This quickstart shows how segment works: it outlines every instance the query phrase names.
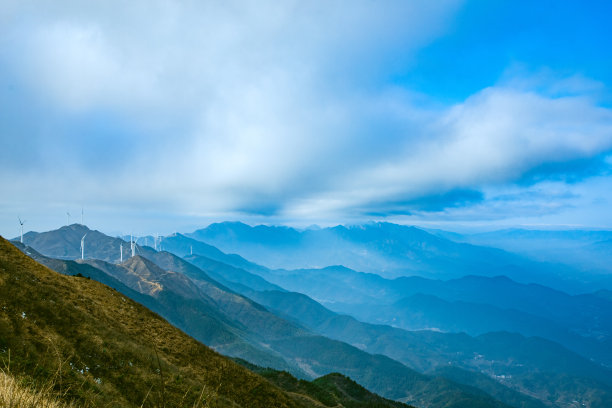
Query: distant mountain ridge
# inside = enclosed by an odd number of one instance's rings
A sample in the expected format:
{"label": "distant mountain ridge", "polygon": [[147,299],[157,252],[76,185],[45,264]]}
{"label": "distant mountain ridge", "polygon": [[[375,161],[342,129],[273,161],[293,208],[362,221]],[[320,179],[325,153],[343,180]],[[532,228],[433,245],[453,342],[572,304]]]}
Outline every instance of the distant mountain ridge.
{"label": "distant mountain ridge", "polygon": [[612,279],[610,275],[612,271],[612,231],[606,230],[587,230],[579,229],[557,230],[543,230],[514,228],[480,233],[448,235],[444,232],[439,232],[439,236],[444,236],[456,241],[482,245],[492,246],[523,255],[531,259],[544,262],[552,262],[571,267],[578,273],[582,275],[582,279],[592,281],[591,287],[595,289],[596,286],[612,289]]}
{"label": "distant mountain ridge", "polygon": [[333,310],[352,315],[363,321],[381,324],[388,324],[411,330],[424,329],[436,329],[453,332],[463,331],[475,335],[498,330],[516,331],[528,336],[539,336],[559,342],[573,350],[607,364],[612,364],[612,300],[593,294],[571,295],[539,285],[517,283],[506,277],[467,276],[457,279],[445,280],[434,280],[417,277],[404,277],[391,280],[372,274],[357,272],[345,267],[335,266],[321,269],[289,270],[269,270],[257,273],[267,280],[290,291],[301,292],[322,303]]}
{"label": "distant mountain ridge", "polygon": [[334,265],[342,265],[354,270],[375,273],[387,278],[394,278],[402,276],[420,276],[437,279],[450,279],[470,275],[495,276],[504,275],[523,283],[538,283],[572,292],[588,290],[588,282],[574,279],[573,270],[567,266],[538,262],[495,248],[454,241],[415,227],[386,223],[371,223],[358,226],[345,226],[299,231],[293,228],[260,225],[252,227],[243,223],[227,222],[212,224],[205,228],[197,230],[187,236],[214,246],[227,253],[237,253],[256,263],[274,269],[317,269]]}

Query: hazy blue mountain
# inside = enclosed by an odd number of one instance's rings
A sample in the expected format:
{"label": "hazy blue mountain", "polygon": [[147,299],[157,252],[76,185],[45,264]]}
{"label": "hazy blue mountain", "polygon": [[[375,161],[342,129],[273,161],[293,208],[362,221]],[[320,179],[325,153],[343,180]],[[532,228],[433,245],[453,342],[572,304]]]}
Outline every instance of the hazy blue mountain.
{"label": "hazy blue mountain", "polygon": [[[464,331],[475,334],[499,330],[517,331],[526,335],[538,335],[560,342],[574,350],[608,363],[612,361],[609,344],[612,337],[612,302],[605,297],[592,294],[572,295],[537,284],[522,284],[505,277],[495,277],[467,276],[462,278],[443,281],[414,277],[404,277],[391,280],[372,274],[357,272],[344,267],[329,267],[323,269],[285,270],[270,270],[258,273],[267,280],[288,290],[301,292],[337,311],[354,315],[365,321],[397,325],[409,329],[435,328],[446,331]],[[412,303],[403,307],[398,302],[415,296]],[[431,296],[440,300],[437,304]]]}
{"label": "hazy blue mountain", "polygon": [[[312,270],[270,270],[257,266],[258,273],[275,283],[290,290],[303,292],[338,311],[353,315],[364,321],[392,325],[410,330],[433,329],[449,332],[465,332],[474,335],[495,331],[517,332],[527,336],[539,336],[558,342],[583,355],[608,364],[612,363],[610,336],[612,332],[612,303],[597,296],[587,295],[574,296],[536,284],[521,284],[504,277],[487,277],[471,276],[445,281],[427,279],[416,277],[404,277],[393,280],[385,279],[375,274],[362,273],[338,266]],[[202,268],[229,287],[250,297],[249,290],[272,290],[269,283],[255,278],[252,273],[193,254],[189,260]],[[184,246],[194,244],[189,238],[177,236]]]}
{"label": "hazy blue mountain", "polygon": [[508,229],[483,233],[456,235],[450,239],[460,242],[464,242],[495,247],[514,252],[538,261],[551,262],[568,265],[581,274],[583,280],[592,280],[591,288],[597,285],[611,289],[612,255],[612,231],[598,230],[543,230]]}
{"label": "hazy blue mountain", "polygon": [[203,256],[209,259],[221,262],[244,270],[253,271],[261,271],[267,269],[264,267],[249,261],[241,256],[236,254],[226,253],[213,246],[179,233],[176,233],[163,238],[163,249],[182,257],[193,254]]}
{"label": "hazy blue mountain", "polygon": [[235,254],[226,254],[215,247],[193,239],[181,234],[177,233],[164,238],[164,250],[174,254],[185,259],[199,268],[205,270],[207,274],[217,281],[232,289],[239,288],[243,285],[251,289],[262,290],[283,290],[280,286],[270,283],[257,274],[249,272],[244,269],[266,272],[266,268],[253,263]]}
{"label": "hazy blue mountain", "polygon": [[[449,273],[449,267],[474,268],[483,269],[484,264],[488,267],[492,266],[486,259],[492,257],[475,257],[479,249],[470,245],[460,244],[438,238],[414,227],[402,227],[384,223],[369,224],[361,227],[339,227],[300,231],[288,227],[250,226],[240,223],[218,223],[187,235],[216,246],[225,252],[239,253],[252,261],[274,269],[322,268],[331,265],[345,265],[349,268],[391,276],[417,273],[422,274]],[[433,255],[437,252],[449,255],[445,260]],[[459,255],[463,250],[467,256],[451,258],[451,254]]]}
{"label": "hazy blue mountain", "polygon": [[356,317],[364,321],[388,324],[410,330],[430,329],[448,332],[465,332],[471,335],[477,335],[495,331],[506,331],[520,333],[526,336],[537,336],[552,340],[584,356],[595,359],[606,364],[612,364],[612,352],[609,341],[602,341],[592,338],[585,338],[558,324],[547,319],[511,309],[503,309],[480,303],[471,303],[460,301],[449,302],[432,295],[415,294],[391,305],[378,307],[374,306],[364,307],[353,313]]}
{"label": "hazy blue mountain", "polygon": [[475,276],[468,276],[458,279],[443,281],[437,281],[407,278],[400,278],[392,284],[405,296],[421,293],[432,294],[450,301],[460,301],[489,304],[504,309],[515,309],[552,320],[564,325],[568,325],[585,334],[591,331],[612,334],[612,304],[590,294],[572,295],[537,284],[521,284],[503,276],[490,278]]}
{"label": "hazy blue mountain", "polygon": [[243,290],[276,290],[283,291],[284,289],[267,281],[260,276],[221,262],[199,255],[186,255],[183,259],[195,265],[199,268],[206,271],[207,274],[232,289],[242,293]]}
{"label": "hazy blue mountain", "polygon": [[[588,403],[591,394],[595,402],[600,400],[611,401],[612,371],[590,361],[552,342],[537,338],[529,338],[505,332],[493,333],[472,337],[465,334],[455,334],[426,331],[408,331],[388,326],[363,323],[349,316],[336,314],[304,295],[292,292],[267,291],[251,293],[251,297],[280,314],[326,336],[347,342],[371,353],[386,355],[416,369],[440,374],[450,373],[449,377],[455,381],[479,388],[508,404],[515,406],[543,406],[528,396],[536,396],[546,402],[547,394],[539,387],[530,387],[529,380],[541,385],[541,377],[551,379],[550,388],[557,388],[558,398],[565,402],[553,406],[561,406],[579,398]],[[573,377],[575,386],[567,384]]]}
{"label": "hazy blue mountain", "polygon": [[[540,376],[544,376],[552,381],[560,381],[557,392],[559,401],[570,401],[588,394],[597,394],[593,401],[608,401],[612,396],[605,391],[609,389],[610,372],[595,364],[555,344],[544,340],[528,339],[508,333],[498,333],[499,341],[489,341],[491,335],[472,337],[461,334],[439,333],[423,331],[411,332],[387,326],[362,323],[351,317],[338,315],[303,294],[283,291],[257,291],[240,284],[239,291],[273,310],[279,315],[329,337],[344,341],[371,353],[386,355],[419,370],[448,375],[454,381],[481,389],[498,399],[513,406],[532,407],[543,406],[541,402],[522,393],[529,392],[529,380],[540,383]],[[494,284],[509,283],[516,286],[515,290],[540,289],[546,292],[550,289],[532,285],[521,285],[504,278],[491,279],[476,277],[469,277],[452,290],[463,294],[462,284],[480,282],[475,291],[490,279]],[[371,290],[379,291],[386,280],[371,274],[354,273],[365,280]],[[420,287],[437,287],[445,282],[431,281],[420,278],[401,278],[407,280],[420,282]],[[232,279],[239,276],[232,267],[224,268],[225,278]],[[346,268],[328,268],[345,274],[350,276],[351,271]],[[534,388],[534,395],[544,399],[544,390]],[[575,383],[581,385],[572,387],[567,384],[568,378],[574,378]],[[568,295],[551,291],[563,296],[559,299],[564,302]],[[199,256],[186,256],[192,261],[197,260]],[[392,281],[395,288],[400,287],[397,281]],[[553,355],[542,360],[543,355]],[[447,366],[451,360],[453,365]]]}
{"label": "hazy blue mountain", "polygon": [[[358,345],[364,348],[380,345],[383,338],[390,346],[399,348],[396,352],[403,353],[399,359],[426,371],[441,363],[446,364],[449,357],[456,362],[461,360],[452,359],[453,354],[462,353],[472,360],[474,353],[491,355],[489,362],[506,358],[535,371],[571,372],[606,382],[612,382],[612,371],[583,357],[551,341],[535,337],[528,337],[503,331],[475,336],[469,336],[463,333],[455,334],[430,331],[409,331],[387,325],[364,323],[350,316],[335,313],[305,295],[292,292],[267,291],[251,293],[251,297],[267,307],[320,333]],[[409,360],[420,353],[423,358],[423,362]],[[544,354],[556,356],[542,361]],[[494,343],[486,339],[497,339]],[[372,352],[382,352],[378,349]],[[437,354],[443,357],[433,357]],[[535,347],[530,351],[529,346]]]}
{"label": "hazy blue mountain", "polygon": [[[612,302],[604,297],[592,294],[572,295],[535,284],[521,284],[504,277],[493,278],[472,276],[444,281],[412,277],[389,280],[376,275],[357,272],[344,267],[327,267],[329,268],[287,271],[277,270],[261,273],[264,278],[288,290],[302,292],[335,310],[355,315],[367,321],[400,325],[393,320],[402,309],[396,302],[417,295],[430,295],[445,301],[436,307],[423,296],[420,307],[416,302],[411,305],[415,314],[420,313],[424,316],[420,321],[413,316],[404,318],[405,327],[411,329],[436,327],[448,331],[469,331],[479,333],[495,330],[515,330],[528,335],[540,335],[562,342],[567,336],[567,346],[574,348],[583,337],[604,343],[609,342],[612,335]],[[453,302],[458,306],[464,306],[464,313],[459,313]],[[450,315],[460,315],[460,320],[451,319]],[[442,324],[440,318],[454,325]],[[469,314],[466,308],[474,309]],[[409,313],[411,308],[403,308]]]}
{"label": "hazy blue mountain", "polygon": [[225,252],[237,253],[256,263],[274,269],[316,269],[334,265],[343,265],[354,270],[375,273],[388,278],[403,276],[421,276],[440,279],[458,278],[468,274],[488,276],[504,275],[525,283],[535,282],[573,292],[600,289],[600,286],[592,286],[590,281],[574,274],[574,270],[567,266],[538,262],[499,249],[458,242],[430,233],[418,228],[387,223],[372,223],[359,226],[312,229],[301,231],[286,227],[257,226],[252,227],[242,223],[216,223],[187,235],[192,238],[211,244]]}

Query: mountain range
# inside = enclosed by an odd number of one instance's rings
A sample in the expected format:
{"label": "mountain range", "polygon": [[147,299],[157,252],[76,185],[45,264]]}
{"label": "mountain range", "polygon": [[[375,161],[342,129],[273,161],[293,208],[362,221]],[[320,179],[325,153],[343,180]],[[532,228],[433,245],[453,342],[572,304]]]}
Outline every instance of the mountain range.
{"label": "mountain range", "polygon": [[537,283],[575,294],[603,288],[612,289],[612,282],[599,276],[597,280],[591,275],[586,275],[567,265],[551,261],[545,262],[509,252],[502,249],[449,239],[457,234],[434,234],[419,228],[379,222],[355,226],[339,226],[327,228],[299,230],[288,227],[258,225],[253,227],[239,222],[225,222],[214,224],[185,235],[216,247],[226,253],[236,253],[258,264],[262,264],[272,269],[318,269],[335,265],[341,265],[357,271],[373,273],[386,278],[395,278],[403,276],[418,276],[436,279],[460,278],[466,275],[476,275],[493,277],[503,275],[522,283]]}
{"label": "mountain range", "polygon": [[[517,332],[527,336],[538,336],[560,343],[572,350],[607,365],[612,364],[612,302],[604,296],[593,293],[571,295],[542,285],[518,283],[504,276],[491,277],[470,275],[455,279],[437,280],[418,277],[405,277],[386,279],[376,274],[359,272],[340,266],[319,269],[273,270],[251,263],[240,257],[209,251],[208,246],[180,234],[175,234],[165,240],[168,249],[215,275],[215,279],[248,296],[248,287],[258,290],[276,290],[280,287],[287,290],[304,293],[335,311],[352,315],[363,321],[379,324],[386,324],[410,330],[432,329],[447,332],[465,332],[474,336],[494,331]],[[201,249],[209,256],[189,255],[190,251],[196,253]]]}
{"label": "mountain range", "polygon": [[[184,276],[188,278],[203,296],[197,299],[196,311],[211,298],[216,308],[212,313],[205,312],[207,319],[200,318],[199,331],[208,331],[208,327],[201,325],[213,321],[213,331],[219,333],[219,327],[224,329],[215,339],[224,339],[228,332],[235,334],[228,342],[206,343],[224,354],[248,359],[282,369],[286,369],[303,378],[315,378],[335,371],[349,376],[373,391],[385,397],[422,406],[431,404],[434,398],[451,406],[506,406],[481,391],[453,382],[441,377],[431,377],[417,372],[400,363],[382,355],[372,355],[346,343],[324,337],[270,313],[262,306],[228,289],[212,280],[206,273],[195,266],[168,252],[156,252],[150,247],[138,247],[137,252],[142,254],[129,259],[119,266],[96,260],[78,261],[112,276],[121,278],[122,274],[110,270],[127,268],[138,273],[123,273],[128,284],[135,274],[143,276],[143,283],[131,282],[130,289],[157,299],[170,298],[165,303],[174,307],[168,318],[169,322],[178,321],[181,315],[185,321],[191,320],[182,306],[191,304],[194,288],[185,286]],[[69,231],[69,236],[82,236],[89,233],[86,227],[77,224],[46,233],[46,240],[51,240],[52,234],[62,235]],[[169,285],[167,280],[181,276],[178,281]],[[26,244],[33,235],[23,236]],[[114,242],[114,237],[99,238]],[[39,247],[34,249],[44,253],[44,247]],[[95,251],[89,250],[90,256],[95,257]],[[147,263],[142,259],[148,259],[155,262]],[[101,243],[99,247],[108,247]]]}
{"label": "mountain range", "polygon": [[[120,248],[130,244],[76,224],[43,234],[29,233],[24,236],[25,243],[35,248],[21,248],[36,259],[63,273],[84,275],[108,284],[164,316],[173,324],[219,351],[261,365],[289,371],[301,378],[311,379],[335,371],[341,372],[383,396],[421,406],[446,404],[450,406],[566,406],[576,399],[592,407],[605,406],[610,400],[610,371],[603,365],[609,357],[609,298],[604,291],[576,296],[540,285],[519,283],[505,277],[469,276],[446,280],[417,277],[384,278],[374,273],[363,273],[341,266],[316,269],[269,269],[235,254],[226,254],[212,245],[181,234],[164,237],[164,249],[171,252],[158,252],[149,247],[136,246],[137,255],[118,265]],[[83,261],[58,260],[35,253],[35,249],[47,255],[77,258],[81,254],[71,252],[57,243],[77,248],[84,233],[100,242],[85,248],[90,259]],[[441,331],[406,331],[425,326]]]}
{"label": "mountain range", "polygon": [[594,278],[604,282],[612,270],[612,232],[604,230],[585,230],[575,229],[562,231],[554,230],[532,230],[515,228],[489,232],[466,234],[454,234],[452,240],[480,245],[493,246],[526,256],[532,259],[547,262],[561,263],[567,265],[584,274],[589,274]]}

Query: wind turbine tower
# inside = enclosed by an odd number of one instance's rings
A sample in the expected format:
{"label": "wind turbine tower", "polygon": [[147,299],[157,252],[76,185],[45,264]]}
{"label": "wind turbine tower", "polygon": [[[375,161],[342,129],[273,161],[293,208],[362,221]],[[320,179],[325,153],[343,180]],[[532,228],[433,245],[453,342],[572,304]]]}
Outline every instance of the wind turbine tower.
{"label": "wind turbine tower", "polygon": [[84,246],[85,238],[87,234],[86,234],[82,237],[81,242],[81,254],[82,258],[80,259],[84,260]]}
{"label": "wind turbine tower", "polygon": [[136,256],[135,255],[136,243],[131,234],[130,238],[131,250],[132,257]]}
{"label": "wind turbine tower", "polygon": [[23,245],[23,226],[25,222],[25,220],[22,221],[20,218],[21,217],[18,217],[20,226],[20,241]]}
{"label": "wind turbine tower", "polygon": [[67,225],[70,225],[70,218],[71,216],[69,212],[66,212],[67,218]]}
{"label": "wind turbine tower", "polygon": [[121,242],[120,247],[120,263],[123,263],[123,246]]}

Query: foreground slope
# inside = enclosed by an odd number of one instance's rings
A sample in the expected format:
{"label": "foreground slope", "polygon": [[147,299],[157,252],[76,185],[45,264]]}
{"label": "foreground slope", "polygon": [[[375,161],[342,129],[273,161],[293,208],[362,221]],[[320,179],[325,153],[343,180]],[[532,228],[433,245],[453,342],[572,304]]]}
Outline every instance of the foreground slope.
{"label": "foreground slope", "polygon": [[268,407],[295,407],[303,405],[291,399],[280,389],[196,341],[169,324],[159,316],[108,287],[92,280],[57,274],[24,255],[10,243],[0,238],[0,357],[7,365],[10,351],[10,367],[13,372],[38,378],[57,376],[56,386],[63,395],[96,406],[191,406],[198,401],[213,400],[219,406]]}

